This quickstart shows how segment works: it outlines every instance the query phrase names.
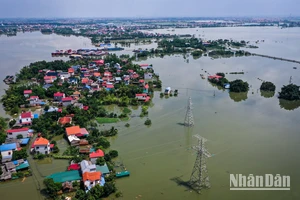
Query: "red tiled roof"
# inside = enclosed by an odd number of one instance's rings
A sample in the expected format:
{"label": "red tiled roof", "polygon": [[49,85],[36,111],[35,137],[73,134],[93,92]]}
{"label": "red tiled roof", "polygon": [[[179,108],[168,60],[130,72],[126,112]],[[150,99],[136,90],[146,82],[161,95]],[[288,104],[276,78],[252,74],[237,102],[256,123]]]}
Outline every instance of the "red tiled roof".
{"label": "red tiled roof", "polygon": [[142,79],[139,80],[140,83],[144,83],[144,80]]}
{"label": "red tiled roof", "polygon": [[147,94],[143,93],[141,94],[136,94],[136,96],[147,96]]}
{"label": "red tiled roof", "polygon": [[149,66],[149,64],[140,64],[140,67],[144,67]]}
{"label": "red tiled roof", "polygon": [[24,94],[31,94],[32,92],[32,90],[24,90]]}
{"label": "red tiled roof", "polygon": [[82,81],[82,83],[88,83],[89,79],[87,78],[83,78]]}
{"label": "red tiled roof", "polygon": [[88,110],[89,108],[89,106],[83,106],[84,111],[85,110]]}
{"label": "red tiled roof", "polygon": [[99,149],[95,152],[93,152],[89,154],[90,159],[91,158],[95,158],[104,157],[104,152],[101,150]]}
{"label": "red tiled roof", "polygon": [[103,65],[104,64],[104,60],[94,60],[96,61],[92,61],[94,62],[98,65]]}
{"label": "red tiled roof", "polygon": [[40,97],[36,96],[30,96],[30,99],[38,99]]}
{"label": "red tiled roof", "polygon": [[88,180],[91,181],[93,181],[100,180],[101,176],[101,172],[85,172],[83,175],[83,180],[84,182]]}
{"label": "red tiled roof", "polygon": [[8,133],[13,133],[18,132],[27,131],[30,129],[28,128],[21,128],[19,129],[12,129],[5,131]]}
{"label": "red tiled roof", "polygon": [[71,122],[72,120],[72,118],[70,117],[62,117],[60,118],[59,119],[59,123],[63,125],[64,125]]}
{"label": "red tiled roof", "polygon": [[50,148],[53,149],[54,148],[54,144],[50,144]]}
{"label": "red tiled roof", "polygon": [[74,73],[74,69],[73,68],[69,68],[68,71],[68,73]]}
{"label": "red tiled roof", "polygon": [[63,103],[65,101],[72,101],[74,99],[71,97],[64,97],[66,98],[62,98]]}
{"label": "red tiled roof", "polygon": [[127,72],[132,73],[134,73],[134,70],[127,70]]}
{"label": "red tiled roof", "polygon": [[64,96],[64,93],[59,92],[55,92],[57,93],[54,93],[54,97],[60,97]]}
{"label": "red tiled roof", "polygon": [[144,87],[145,89],[149,89],[149,85],[147,83]]}
{"label": "red tiled roof", "polygon": [[107,84],[106,87],[107,88],[112,89],[110,88],[114,88],[114,85],[112,84]]}
{"label": "red tiled roof", "polygon": [[21,113],[21,118],[31,118],[32,116],[31,112],[24,112],[26,113]]}
{"label": "red tiled roof", "polygon": [[145,102],[147,102],[152,98],[149,96],[147,96],[145,100]]}
{"label": "red tiled roof", "polygon": [[101,73],[99,72],[94,72],[93,76],[94,75],[96,77],[100,77],[101,75]]}
{"label": "red tiled roof", "polygon": [[68,170],[79,170],[80,169],[80,165],[76,163],[74,164],[72,164],[68,166]]}

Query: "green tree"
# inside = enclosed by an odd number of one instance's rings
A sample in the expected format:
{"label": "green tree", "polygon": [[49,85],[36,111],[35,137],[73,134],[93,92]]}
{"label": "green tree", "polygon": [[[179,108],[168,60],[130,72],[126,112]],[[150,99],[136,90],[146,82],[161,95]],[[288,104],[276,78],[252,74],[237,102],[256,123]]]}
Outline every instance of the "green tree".
{"label": "green tree", "polygon": [[16,123],[16,121],[17,120],[13,119],[9,122],[9,127],[13,127]]}
{"label": "green tree", "polygon": [[97,184],[97,185],[92,188],[91,189],[88,193],[88,196],[91,196],[95,198],[96,199],[100,199],[104,194],[104,188],[101,186]]}
{"label": "green tree", "polygon": [[106,197],[108,196],[116,191],[116,187],[114,183],[112,182],[106,182],[103,187],[104,192],[103,196]]}
{"label": "green tree", "polygon": [[17,151],[13,151],[12,161],[13,160],[26,159],[28,156],[27,152],[25,148],[20,149],[22,150]]}
{"label": "green tree", "polygon": [[23,139],[23,135],[19,134],[19,136],[18,134],[16,138],[19,139]]}
{"label": "green tree", "polygon": [[230,91],[233,92],[247,92],[249,88],[249,87],[248,83],[243,81],[239,79],[235,80],[230,82]]}
{"label": "green tree", "polygon": [[279,92],[279,98],[287,100],[292,100],[290,101],[296,100],[300,100],[300,92],[299,90],[300,86],[298,86],[294,84],[290,84],[286,86],[284,86],[281,88],[281,92]]}
{"label": "green tree", "polygon": [[103,157],[99,157],[98,159],[97,157],[96,164],[102,166],[105,164],[105,159]]}
{"label": "green tree", "polygon": [[54,198],[58,196],[58,191],[60,191],[62,187],[61,183],[56,183],[52,180],[54,179],[48,178],[46,178],[43,183],[44,183],[45,187],[46,187],[45,190],[47,193],[49,197]]}
{"label": "green tree", "polygon": [[118,155],[118,151],[116,150],[111,150],[110,149],[109,154],[112,158],[116,158]]}
{"label": "green tree", "polygon": [[260,90],[267,91],[275,91],[276,87],[272,82],[270,82],[266,81],[268,82],[263,82],[260,88]]}
{"label": "green tree", "polygon": [[148,118],[145,122],[144,124],[147,125],[151,125],[152,123],[150,119]]}
{"label": "green tree", "polygon": [[83,190],[79,189],[79,191],[78,189],[75,195],[75,199],[76,198],[79,200],[80,200],[83,199],[81,200],[86,199],[86,195],[87,196],[85,192]]}

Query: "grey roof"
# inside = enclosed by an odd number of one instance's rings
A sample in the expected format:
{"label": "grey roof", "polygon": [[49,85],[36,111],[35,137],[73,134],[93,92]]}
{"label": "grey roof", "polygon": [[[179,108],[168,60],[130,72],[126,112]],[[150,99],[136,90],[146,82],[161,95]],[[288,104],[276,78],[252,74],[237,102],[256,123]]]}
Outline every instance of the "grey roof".
{"label": "grey roof", "polygon": [[80,164],[82,172],[82,173],[87,172],[95,171],[96,167],[96,165],[91,163],[90,161],[83,160]]}

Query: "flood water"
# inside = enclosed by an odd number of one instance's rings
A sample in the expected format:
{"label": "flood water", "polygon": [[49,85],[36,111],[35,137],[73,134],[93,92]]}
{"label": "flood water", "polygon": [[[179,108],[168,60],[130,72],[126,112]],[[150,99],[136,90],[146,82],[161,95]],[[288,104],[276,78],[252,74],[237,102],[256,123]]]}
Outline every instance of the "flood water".
{"label": "flood water", "polygon": [[[249,199],[263,200],[267,199],[278,200],[292,200],[300,198],[300,171],[299,147],[300,135],[299,128],[300,104],[278,101],[277,94],[283,84],[288,84],[291,75],[294,83],[300,85],[299,73],[300,65],[293,63],[258,57],[244,57],[213,59],[206,57],[195,59],[188,57],[188,63],[181,54],[161,58],[151,58],[146,61],[137,62],[153,64],[155,71],[159,73],[164,87],[169,87],[180,90],[178,97],[160,98],[158,91],[153,100],[153,105],[149,110],[149,117],[152,121],[152,125],[147,127],[143,124],[146,118],[132,117],[130,129],[124,127],[125,122],[114,125],[119,129],[119,135],[111,140],[112,148],[119,151],[119,157],[131,173],[130,177],[117,180],[117,186],[124,195],[123,199],[149,199],[176,200],[187,199],[196,200],[201,199],[205,200],[228,199],[232,200]],[[51,60],[50,52],[56,49],[78,48],[91,46],[88,39],[73,37],[65,37],[53,35],[43,35],[39,33],[28,33],[12,38],[0,37],[1,51],[1,67],[9,74],[18,71],[22,66],[41,59]],[[229,38],[251,40],[249,41],[266,40],[256,45],[261,48],[249,50],[269,55],[285,57],[296,59],[299,54],[300,29],[281,29],[273,28],[221,28],[192,30],[180,29],[171,33],[185,33],[204,32],[206,39]],[[291,175],[291,191],[229,191],[229,174],[252,174],[257,175],[272,174]],[[206,145],[209,151],[213,156],[207,160],[207,165],[211,183],[211,188],[203,191],[200,195],[178,184],[175,180],[189,180],[197,154],[191,147],[198,142],[192,135],[199,134],[208,140]],[[37,190],[37,181],[31,176],[23,182],[17,181],[0,184],[0,193],[4,195],[4,199],[19,199],[23,197],[34,199],[42,199]],[[225,90],[220,90],[201,78],[199,74],[213,74],[217,72],[225,72],[227,79],[234,80],[239,78],[248,82],[251,87],[247,94],[230,94]],[[37,179],[42,181],[43,177],[57,171],[63,171],[68,163],[56,160],[51,163],[34,165],[33,168],[38,168]],[[192,99],[195,126],[189,129],[180,125],[184,120],[189,95]],[[259,79],[271,81],[276,85],[276,92],[274,96],[269,94],[261,94],[258,90],[261,83]],[[228,72],[245,71],[245,74],[232,75]],[[139,114],[140,110],[135,110],[133,114]],[[20,44],[27,45],[22,48]],[[1,84],[1,90],[5,87]],[[284,41],[279,43],[274,41]]]}

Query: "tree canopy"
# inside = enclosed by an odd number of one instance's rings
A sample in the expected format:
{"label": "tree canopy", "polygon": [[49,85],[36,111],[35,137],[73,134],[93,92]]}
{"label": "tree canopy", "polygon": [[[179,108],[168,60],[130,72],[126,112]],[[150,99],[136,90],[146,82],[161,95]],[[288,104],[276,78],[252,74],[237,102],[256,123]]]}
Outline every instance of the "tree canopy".
{"label": "tree canopy", "polygon": [[263,82],[260,88],[260,90],[267,91],[275,91],[276,87],[272,82],[270,82],[266,81],[268,82]]}
{"label": "tree canopy", "polygon": [[290,84],[286,86],[284,86],[281,88],[281,92],[279,92],[279,98],[287,100],[292,100],[290,101],[296,100],[300,100],[300,92],[299,90],[300,86],[298,86],[294,84]]}
{"label": "tree canopy", "polygon": [[247,92],[249,88],[249,84],[248,83],[243,81],[239,79],[235,80],[230,82],[230,91],[233,92]]}

